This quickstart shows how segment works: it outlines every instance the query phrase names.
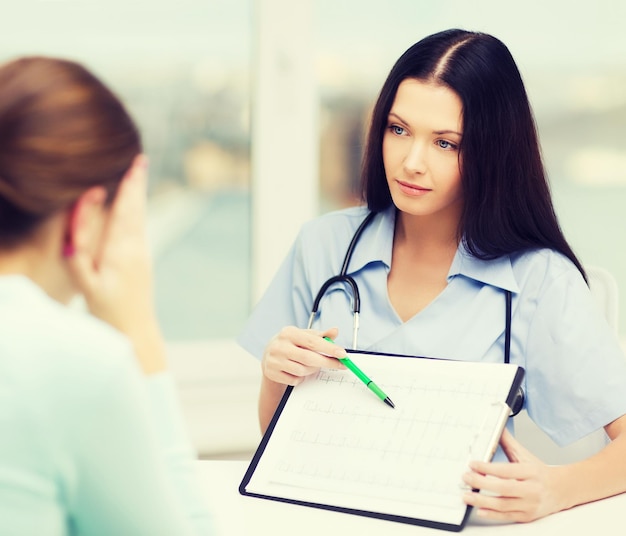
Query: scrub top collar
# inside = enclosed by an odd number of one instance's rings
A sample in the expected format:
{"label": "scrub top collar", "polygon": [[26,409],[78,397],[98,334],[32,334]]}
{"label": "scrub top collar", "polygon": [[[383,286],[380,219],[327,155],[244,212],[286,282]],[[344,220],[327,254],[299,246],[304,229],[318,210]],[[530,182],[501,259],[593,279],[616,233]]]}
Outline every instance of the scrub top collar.
{"label": "scrub top collar", "polygon": [[457,275],[466,277],[503,290],[507,290],[513,293],[519,293],[519,287],[516,281],[510,259],[508,255],[489,260],[482,260],[472,256],[461,242],[458,248],[448,274],[448,282]]}
{"label": "scrub top collar", "polygon": [[[348,273],[354,274],[364,268],[366,265],[377,262],[382,262],[388,270],[391,265],[393,240],[395,223],[395,208],[394,205],[382,212],[378,213],[364,230],[354,249],[352,257],[348,267]],[[367,208],[363,207],[362,218],[359,222],[366,217],[369,212]]]}
{"label": "scrub top collar", "polygon": [[[356,246],[347,272],[353,274],[361,270],[370,263],[381,262],[389,269],[391,265],[396,208],[393,206],[379,213],[366,228]],[[461,242],[455,255],[447,277],[448,282],[457,276],[463,276],[494,287],[515,293],[519,293],[519,287],[516,281],[510,259],[508,255],[487,261],[476,258],[469,253],[463,243]],[[366,208],[363,212],[363,218],[367,213]]]}

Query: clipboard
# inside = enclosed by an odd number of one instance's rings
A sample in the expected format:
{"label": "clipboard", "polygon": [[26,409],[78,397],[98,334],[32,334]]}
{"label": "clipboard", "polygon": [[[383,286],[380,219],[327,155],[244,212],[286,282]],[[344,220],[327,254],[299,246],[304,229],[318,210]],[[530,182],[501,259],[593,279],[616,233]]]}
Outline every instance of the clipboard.
{"label": "clipboard", "polygon": [[321,370],[295,387],[288,387],[254,455],[239,487],[242,495],[458,532],[465,526],[472,508],[461,501],[465,489],[461,480],[470,459],[492,460],[516,395],[524,377],[524,369],[514,364],[470,362],[349,350],[351,360],[366,372],[395,401],[395,409],[384,404],[349,370]]}

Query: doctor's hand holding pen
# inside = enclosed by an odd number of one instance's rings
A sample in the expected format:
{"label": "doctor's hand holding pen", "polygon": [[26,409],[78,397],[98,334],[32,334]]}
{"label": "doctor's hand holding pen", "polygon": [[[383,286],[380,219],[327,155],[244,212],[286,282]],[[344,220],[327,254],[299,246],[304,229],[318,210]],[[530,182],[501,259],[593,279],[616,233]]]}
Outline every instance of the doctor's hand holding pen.
{"label": "doctor's hand holding pen", "polygon": [[345,349],[324,338],[335,339],[338,334],[338,329],[334,328],[323,331],[311,329],[303,329],[290,326],[284,328],[270,340],[264,351],[261,365],[263,374],[260,400],[264,402],[259,405],[259,418],[262,432],[264,433],[281,398],[289,385],[294,386],[302,382],[307,376],[317,373],[321,368],[338,369],[347,369],[338,359],[346,358],[347,354]]}

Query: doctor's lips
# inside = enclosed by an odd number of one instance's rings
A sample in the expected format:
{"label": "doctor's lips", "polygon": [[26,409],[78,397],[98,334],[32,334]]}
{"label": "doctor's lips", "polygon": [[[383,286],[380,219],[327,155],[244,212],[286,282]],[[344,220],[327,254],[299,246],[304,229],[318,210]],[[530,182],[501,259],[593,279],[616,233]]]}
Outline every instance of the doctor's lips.
{"label": "doctor's lips", "polygon": [[402,192],[411,195],[417,195],[415,196],[423,195],[431,191],[431,189],[425,188],[418,185],[405,182],[395,179]]}

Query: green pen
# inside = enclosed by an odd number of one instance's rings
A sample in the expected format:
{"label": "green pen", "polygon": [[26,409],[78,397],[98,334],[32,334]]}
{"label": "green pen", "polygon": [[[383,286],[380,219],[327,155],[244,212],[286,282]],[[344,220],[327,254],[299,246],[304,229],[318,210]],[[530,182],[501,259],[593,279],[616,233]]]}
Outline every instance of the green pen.
{"label": "green pen", "polygon": [[[395,408],[394,404],[388,396],[348,357],[344,358],[337,358],[342,363],[358,377],[365,385],[385,403],[391,407]],[[324,339],[332,343],[335,343],[330,337],[324,337]]]}

